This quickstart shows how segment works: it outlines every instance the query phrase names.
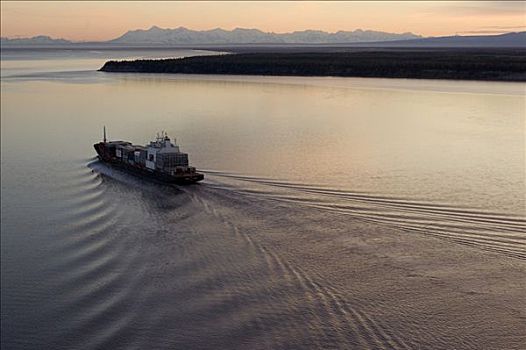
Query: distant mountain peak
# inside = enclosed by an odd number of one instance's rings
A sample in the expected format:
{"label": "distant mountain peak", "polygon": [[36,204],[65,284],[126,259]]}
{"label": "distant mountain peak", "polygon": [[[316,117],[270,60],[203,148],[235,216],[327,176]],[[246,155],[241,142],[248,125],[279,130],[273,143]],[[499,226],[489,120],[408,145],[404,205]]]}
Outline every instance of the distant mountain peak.
{"label": "distant mountain peak", "polygon": [[49,36],[45,35],[39,35],[34,37],[26,38],[12,38],[12,39],[4,37],[0,38],[1,45],[10,45],[14,46],[18,45],[22,46],[25,45],[32,46],[45,45],[70,44],[73,42],[63,39],[54,39]]}

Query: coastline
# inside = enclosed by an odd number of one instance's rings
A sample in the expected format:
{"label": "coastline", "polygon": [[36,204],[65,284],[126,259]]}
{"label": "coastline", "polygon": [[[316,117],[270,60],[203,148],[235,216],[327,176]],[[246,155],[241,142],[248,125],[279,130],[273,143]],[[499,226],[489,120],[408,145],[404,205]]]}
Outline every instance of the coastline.
{"label": "coastline", "polygon": [[159,73],[182,74],[279,76],[326,77],[391,78],[499,81],[522,82],[526,81],[526,50],[520,49],[444,49],[440,50],[408,49],[359,49],[361,50],[322,52],[258,52],[186,57],[175,59],[148,59],[117,61],[107,61],[99,71],[114,73]]}

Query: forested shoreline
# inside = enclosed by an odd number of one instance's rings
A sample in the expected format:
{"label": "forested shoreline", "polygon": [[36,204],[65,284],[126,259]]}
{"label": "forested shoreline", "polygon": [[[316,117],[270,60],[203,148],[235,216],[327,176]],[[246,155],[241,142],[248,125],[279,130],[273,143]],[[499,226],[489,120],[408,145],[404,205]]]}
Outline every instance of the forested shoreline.
{"label": "forested shoreline", "polygon": [[291,76],[327,76],[437,79],[472,80],[519,81],[526,81],[526,51],[521,49],[500,49],[496,50],[482,49],[405,50],[376,49],[338,52],[270,52],[227,54],[208,56],[196,56],[174,59],[149,59],[129,61],[107,61],[100,70],[106,72],[147,73],[199,74],[256,75]]}

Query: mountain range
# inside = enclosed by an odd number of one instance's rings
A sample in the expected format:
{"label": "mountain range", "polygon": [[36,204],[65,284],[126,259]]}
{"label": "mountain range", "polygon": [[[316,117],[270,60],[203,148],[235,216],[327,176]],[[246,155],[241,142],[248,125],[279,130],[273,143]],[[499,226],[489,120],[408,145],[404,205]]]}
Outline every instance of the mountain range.
{"label": "mountain range", "polygon": [[43,45],[41,46],[50,45],[65,45],[72,44],[72,42],[64,39],[54,39],[48,36],[41,35],[29,38],[19,38],[11,39],[3,37],[0,38],[0,43],[2,46],[7,45],[20,46],[24,46]]}
{"label": "mountain range", "polygon": [[[146,30],[132,30],[113,40],[98,42],[100,44],[129,45],[143,45],[147,46],[158,45],[164,46],[168,45],[217,44],[317,44],[348,43],[403,40],[421,38],[421,36],[411,33],[400,34],[358,29],[354,31],[340,31],[332,33],[316,30],[297,31],[290,33],[272,33],[254,29],[237,28],[230,31],[218,28],[211,30],[198,31],[180,27],[173,29],[165,29],[153,26]],[[48,45],[81,44],[62,39],[54,39],[42,35],[30,38],[13,39],[1,38],[1,44],[10,46],[21,45]]]}
{"label": "mountain range", "polygon": [[157,44],[170,45],[193,44],[321,44],[367,42],[414,39],[422,37],[411,33],[398,34],[376,31],[358,29],[354,31],[340,31],[332,33],[316,30],[297,31],[290,33],[274,33],[266,32],[256,29],[249,29],[237,28],[231,31],[225,30],[219,28],[211,30],[200,31],[192,30],[182,27],[171,29],[164,29],[154,26],[149,29],[129,31],[120,37],[110,41],[110,43],[125,44]]}
{"label": "mountain range", "polygon": [[526,32],[510,33],[497,35],[477,36],[451,36],[426,38],[412,33],[404,33],[400,34],[368,30],[340,31],[332,33],[316,30],[297,31],[289,33],[277,33],[265,32],[255,29],[247,29],[237,28],[231,31],[219,29],[200,31],[192,30],[182,27],[171,29],[165,29],[154,26],[146,30],[141,29],[129,31],[117,38],[108,41],[94,42],[74,42],[63,39],[55,39],[43,35],[30,38],[0,38],[1,47],[37,47],[74,46],[127,47],[131,46],[160,47],[222,45],[331,45],[360,46],[398,47],[526,47]]}

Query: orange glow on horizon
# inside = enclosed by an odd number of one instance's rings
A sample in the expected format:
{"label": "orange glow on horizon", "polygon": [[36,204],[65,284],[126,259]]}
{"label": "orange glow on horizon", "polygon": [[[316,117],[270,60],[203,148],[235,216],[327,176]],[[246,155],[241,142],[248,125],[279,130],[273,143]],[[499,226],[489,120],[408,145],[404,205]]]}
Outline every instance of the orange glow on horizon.
{"label": "orange glow on horizon", "polygon": [[469,1],[449,2],[224,2],[40,2],[1,1],[1,36],[10,38],[43,35],[77,41],[93,41],[114,39],[129,30],[146,29],[154,25],[164,28],[174,28],[182,26],[195,30],[247,28],[254,28],[269,32],[288,32],[310,29],[333,32],[344,30],[366,29],[398,33],[409,32],[426,36],[436,36],[462,34],[491,34],[526,30],[526,2]]}

